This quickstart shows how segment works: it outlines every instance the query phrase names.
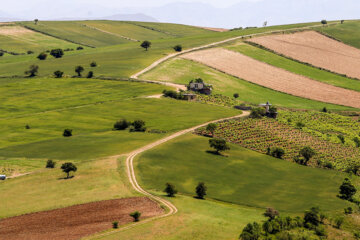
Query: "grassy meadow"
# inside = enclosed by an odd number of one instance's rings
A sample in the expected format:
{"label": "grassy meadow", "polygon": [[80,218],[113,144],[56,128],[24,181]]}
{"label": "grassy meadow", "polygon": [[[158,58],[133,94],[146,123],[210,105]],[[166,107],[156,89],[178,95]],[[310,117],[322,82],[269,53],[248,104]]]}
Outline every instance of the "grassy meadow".
{"label": "grassy meadow", "polygon": [[351,110],[352,108],[336,105],[319,102],[298,97],[272,90],[220,72],[199,63],[184,59],[176,58],[168,61],[160,65],[156,68],[139,77],[145,79],[172,82],[183,84],[188,84],[190,80],[197,78],[202,78],[206,83],[214,85],[214,93],[219,93],[227,96],[232,97],[234,93],[239,93],[239,99],[248,103],[259,104],[268,101],[277,106],[290,108],[305,109],[314,109],[319,110],[326,106],[328,109],[335,110]]}

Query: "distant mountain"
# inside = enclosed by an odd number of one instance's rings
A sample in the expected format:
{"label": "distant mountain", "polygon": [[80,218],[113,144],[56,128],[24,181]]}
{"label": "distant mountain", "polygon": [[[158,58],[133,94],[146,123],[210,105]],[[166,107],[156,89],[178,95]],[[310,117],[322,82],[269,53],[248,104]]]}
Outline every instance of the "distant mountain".
{"label": "distant mountain", "polygon": [[107,20],[124,21],[133,21],[150,22],[158,22],[158,20],[154,18],[147,15],[140,13],[136,13],[138,14],[118,14],[102,18],[101,19]]}

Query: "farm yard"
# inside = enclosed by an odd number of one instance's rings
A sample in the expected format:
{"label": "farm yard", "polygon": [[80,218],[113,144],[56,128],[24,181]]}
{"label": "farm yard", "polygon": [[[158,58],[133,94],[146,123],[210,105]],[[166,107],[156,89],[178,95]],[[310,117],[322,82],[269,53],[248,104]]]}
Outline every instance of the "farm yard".
{"label": "farm yard", "polygon": [[[357,41],[349,32],[357,33],[357,21],[335,21],[321,27],[319,22],[228,30],[169,23],[97,20],[79,21],[46,21],[38,20],[0,24],[0,131],[0,178],[0,192],[3,197],[0,206],[0,238],[13,239],[234,239],[248,240],[238,236],[250,223],[259,222],[261,230],[268,219],[264,213],[268,207],[279,213],[273,220],[304,220],[300,227],[288,232],[320,240],[319,229],[311,229],[305,223],[304,215],[313,207],[320,207],[323,229],[329,240],[356,239],[356,229],[360,227],[358,206],[359,190],[348,198],[340,191],[344,185],[360,189],[358,165],[360,161],[359,84],[357,80],[294,60],[249,42],[286,33],[308,30],[323,31],[356,48]],[[258,119],[251,118],[259,105],[268,101],[278,108],[277,119],[265,117]],[[302,148],[310,145],[317,153],[305,164],[298,162]],[[282,148],[285,152],[281,159],[273,157],[272,151],[274,147]],[[190,86],[190,81],[205,84],[209,93]],[[225,151],[217,151],[216,144],[225,144]],[[188,100],[184,94],[191,92],[194,99]],[[342,218],[342,227],[337,227],[338,218]],[[356,49],[340,43],[344,49]],[[281,237],[279,233],[273,236],[273,240]],[[314,39],[319,40],[318,35],[313,32]]]}

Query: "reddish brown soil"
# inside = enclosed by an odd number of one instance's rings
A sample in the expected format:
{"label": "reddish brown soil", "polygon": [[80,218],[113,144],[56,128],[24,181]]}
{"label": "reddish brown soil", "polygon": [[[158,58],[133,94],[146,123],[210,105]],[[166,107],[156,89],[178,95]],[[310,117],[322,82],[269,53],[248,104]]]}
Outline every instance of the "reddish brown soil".
{"label": "reddish brown soil", "polygon": [[253,59],[242,54],[221,48],[215,48],[206,50],[198,51],[182,55],[182,57],[188,59],[202,63],[218,70],[256,84],[289,94],[314,100],[336,104],[358,108],[360,108],[360,92],[344,89],[307,78],[267,64]]}
{"label": "reddish brown soil", "polygon": [[335,72],[347,75],[347,76],[360,79],[360,50],[329,38],[321,34],[314,31],[307,31],[293,34],[273,35],[259,37],[249,40],[265,47],[292,58]]}
{"label": "reddish brown soil", "polygon": [[34,213],[0,220],[0,239],[13,240],[40,240],[44,239],[59,240],[67,240],[78,239],[104,230],[111,229],[113,221],[118,221],[120,226],[121,225],[134,221],[129,215],[132,212],[137,211],[142,212],[141,219],[147,218],[159,215],[163,213],[163,209],[156,203],[145,197],[135,197],[124,199],[110,200],[85,204],[48,211]]}

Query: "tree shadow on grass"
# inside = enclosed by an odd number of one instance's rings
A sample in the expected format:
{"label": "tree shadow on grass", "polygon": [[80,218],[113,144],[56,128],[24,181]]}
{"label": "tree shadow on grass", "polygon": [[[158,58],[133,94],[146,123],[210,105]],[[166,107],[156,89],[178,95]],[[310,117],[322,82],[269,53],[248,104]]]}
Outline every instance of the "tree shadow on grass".
{"label": "tree shadow on grass", "polygon": [[227,157],[229,156],[224,155],[219,152],[212,150],[207,150],[206,153],[207,153],[219,156]]}
{"label": "tree shadow on grass", "polygon": [[74,176],[70,176],[68,177],[61,177],[57,179],[59,180],[66,180],[74,178]]}

